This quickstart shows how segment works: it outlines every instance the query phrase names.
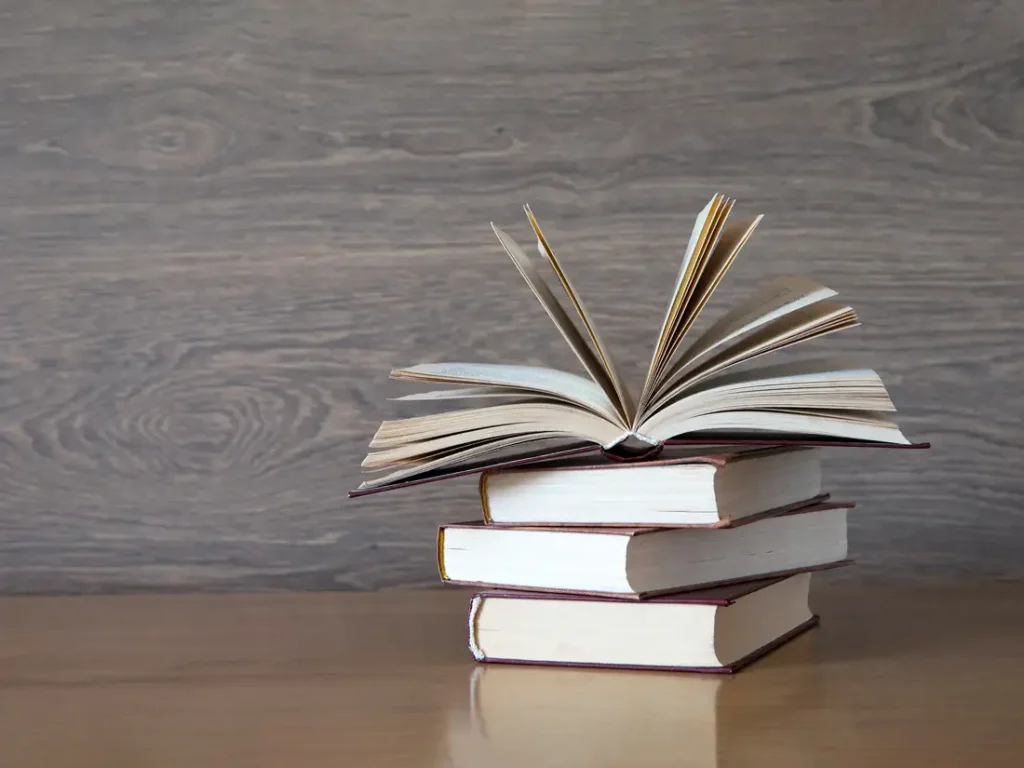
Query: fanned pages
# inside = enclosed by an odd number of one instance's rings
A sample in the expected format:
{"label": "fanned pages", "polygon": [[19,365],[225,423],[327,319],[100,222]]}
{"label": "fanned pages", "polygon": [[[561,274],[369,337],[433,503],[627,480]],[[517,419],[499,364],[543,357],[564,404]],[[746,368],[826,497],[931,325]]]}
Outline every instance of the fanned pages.
{"label": "fanned pages", "polygon": [[543,394],[557,397],[604,416],[611,421],[615,421],[617,416],[616,408],[602,387],[580,376],[563,371],[527,366],[492,364],[455,363],[441,363],[420,365],[392,372],[392,378],[439,383],[470,383],[517,390],[527,393]]}
{"label": "fanned pages", "polygon": [[694,276],[698,269],[700,253],[707,238],[715,216],[724,201],[722,195],[715,195],[698,216],[693,228],[680,268],[673,293],[669,303],[641,391],[639,408],[646,402],[666,360],[670,355],[668,348],[675,334],[688,291],[694,282]]}
{"label": "fanned pages", "polygon": [[[927,447],[926,443],[912,444],[889,416],[896,410],[881,378],[872,369],[828,359],[800,360],[758,367],[747,365],[763,356],[860,325],[854,309],[834,299],[837,292],[803,276],[783,276],[771,279],[690,341],[689,334],[734,261],[762,219],[760,215],[729,221],[736,201],[716,193],[699,214],[692,228],[638,397],[630,393],[581,298],[529,207],[523,206],[543,264],[537,265],[510,235],[491,225],[503,249],[583,368],[583,374],[529,365],[462,362],[428,363],[392,370],[393,380],[450,386],[398,396],[395,400],[461,406],[428,415],[384,421],[372,439],[362,468],[372,475],[350,494],[354,496],[507,465],[553,460],[591,449],[621,461],[642,461],[657,454],[663,445],[835,445]],[[541,273],[544,263],[551,269],[577,320],[563,307]]]}
{"label": "fanned pages", "polygon": [[586,329],[605,372],[609,378],[620,406],[620,414],[624,417],[633,410],[633,405],[628,391],[625,387],[610,356],[600,338],[593,322],[587,312],[578,294],[573,287],[541,230],[529,206],[524,206],[527,215],[538,241],[538,249],[552,267]]}
{"label": "fanned pages", "polygon": [[[518,244],[498,228],[492,224],[493,229],[503,246],[538,299],[591,377],[602,389],[610,399],[618,401],[611,377],[592,348],[588,344],[541,277],[540,272]],[[616,402],[616,409],[621,419],[627,419],[623,404]]]}

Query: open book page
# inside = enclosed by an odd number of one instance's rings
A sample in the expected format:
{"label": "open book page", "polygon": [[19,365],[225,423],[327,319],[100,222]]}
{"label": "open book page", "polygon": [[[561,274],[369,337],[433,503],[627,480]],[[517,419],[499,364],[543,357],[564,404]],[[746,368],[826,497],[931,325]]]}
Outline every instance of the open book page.
{"label": "open book page", "polygon": [[585,328],[600,360],[609,377],[623,411],[624,418],[631,418],[634,406],[628,391],[622,381],[617,369],[599,335],[597,330],[582,301],[557,259],[529,206],[523,206],[537,238],[539,251],[546,259],[556,274]]}
{"label": "open book page", "polygon": [[459,410],[382,422],[370,443],[370,448],[390,448],[410,443],[488,428],[513,426],[524,430],[561,432],[575,434],[578,438],[601,444],[610,444],[624,434],[624,429],[599,416],[572,406],[558,403],[520,403]]}
{"label": "open book page", "polygon": [[618,400],[618,396],[610,375],[599,358],[595,354],[548,287],[534,263],[516,242],[492,223],[492,227],[506,251],[531,289],[589,374],[605,393],[609,401],[613,403],[620,422],[624,424],[628,421],[625,408]]}
{"label": "open book page", "polygon": [[[757,217],[732,224],[724,230],[713,250],[706,259],[707,263],[693,292],[692,298],[687,304],[666,352],[663,365],[652,385],[652,389],[648,401],[658,398],[658,393],[664,390],[665,380],[670,378],[681,366],[669,364],[684,338],[718,286],[740,250],[750,236],[762,217]],[[634,421],[639,421],[639,412]]]}
{"label": "open book page", "polygon": [[706,267],[694,291],[693,300],[687,305],[684,317],[680,321],[677,338],[672,350],[673,354],[721,282],[728,269],[763,217],[759,215],[755,217],[732,223],[723,230],[713,251],[709,254]]}
{"label": "open book page", "polygon": [[736,201],[726,198],[714,212],[708,231],[702,240],[695,255],[692,274],[683,291],[678,310],[651,385],[653,392],[657,389],[658,382],[662,380],[665,369],[669,365],[687,330],[695,317],[695,306],[699,301],[703,289],[707,283],[709,269],[714,259],[717,250],[726,220]]}
{"label": "open book page", "polygon": [[656,342],[637,407],[642,410],[646,401],[650,394],[656,376],[662,367],[665,350],[672,336],[684,298],[694,275],[696,258],[700,253],[714,216],[726,199],[717,193],[696,218],[669,303]]}
{"label": "open book page", "polygon": [[661,396],[644,414],[644,418],[684,394],[687,389],[723,370],[762,355],[843,329],[856,326],[859,322],[855,313],[850,307],[833,302],[823,301],[782,316],[724,350],[681,378],[676,386]]}
{"label": "open book page", "polygon": [[748,298],[721,317],[687,348],[670,370],[662,383],[656,396],[678,384],[684,370],[711,352],[754,330],[775,320],[784,315],[836,295],[835,291],[806,278],[797,276],[784,276],[772,280],[759,288]]}
{"label": "open book page", "polygon": [[700,238],[690,263],[687,275],[681,286],[666,340],[661,350],[660,356],[651,381],[649,394],[655,390],[665,368],[670,362],[681,340],[683,324],[690,315],[695,293],[706,270],[710,258],[713,254],[726,219],[736,201],[722,197],[717,205],[712,208],[711,216]]}
{"label": "open book page", "polygon": [[384,468],[394,464],[399,464],[422,460],[435,454],[446,453],[452,450],[512,437],[543,434],[557,434],[566,438],[579,439],[580,437],[576,430],[566,429],[554,430],[536,422],[501,425],[471,430],[408,442],[394,447],[372,452],[365,457],[361,466],[366,469]]}
{"label": "open book page", "polygon": [[868,379],[856,379],[795,382],[791,383],[773,382],[771,386],[758,386],[717,388],[686,397],[655,414],[646,424],[655,424],[658,420],[699,414],[719,410],[745,410],[757,408],[782,409],[821,409],[836,410],[893,411],[891,401],[885,389],[876,378],[874,382]]}
{"label": "open book page", "polygon": [[890,412],[896,410],[879,375],[874,370],[843,367],[828,369],[829,361],[803,361],[795,364],[770,366],[727,376],[709,382],[656,412],[640,426],[644,434],[663,433],[666,424],[678,425],[698,416],[720,411],[747,411],[755,409],[780,410],[814,410],[870,412]]}
{"label": "open book page", "polygon": [[582,376],[555,369],[518,365],[449,362],[424,364],[396,370],[391,373],[391,379],[443,383],[488,385],[504,389],[512,388],[556,396],[602,416],[616,424],[622,424],[617,410],[602,387]]}
{"label": "open book page", "polygon": [[850,365],[839,357],[818,357],[775,363],[719,374],[687,389],[686,398],[710,390],[763,389],[792,384],[797,386],[805,384],[841,387],[850,382],[870,381],[872,386],[884,386],[880,376],[873,369]]}
{"label": "open book page", "polygon": [[555,450],[551,445],[578,446],[580,441],[573,442],[566,441],[564,436],[554,433],[536,433],[534,434],[507,438],[461,448],[453,451],[432,456],[409,466],[365,480],[357,488],[362,491],[374,489],[412,479],[425,475],[441,473],[453,473],[472,466],[479,466],[488,460],[504,459],[511,450],[530,446],[532,444],[547,444],[549,452]]}
{"label": "open book page", "polygon": [[714,412],[677,420],[664,420],[648,433],[651,437],[664,441],[680,435],[711,432],[752,436],[756,433],[763,433],[766,437],[776,435],[813,435],[817,437],[907,445],[911,444],[894,423],[877,414],[848,411],[767,410],[742,410]]}

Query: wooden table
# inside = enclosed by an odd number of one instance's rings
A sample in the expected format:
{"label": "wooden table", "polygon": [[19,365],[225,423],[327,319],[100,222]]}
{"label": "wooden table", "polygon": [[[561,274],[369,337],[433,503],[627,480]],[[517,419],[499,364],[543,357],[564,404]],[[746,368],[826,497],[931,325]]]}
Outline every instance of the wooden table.
{"label": "wooden table", "polygon": [[466,591],[451,589],[371,593],[17,598],[0,599],[0,766],[43,768],[218,766],[313,768],[456,766],[786,766],[1024,766],[1024,587],[995,587],[983,590],[874,590],[833,586],[815,590],[812,598],[823,624],[735,676],[580,670],[474,664],[465,646]]}

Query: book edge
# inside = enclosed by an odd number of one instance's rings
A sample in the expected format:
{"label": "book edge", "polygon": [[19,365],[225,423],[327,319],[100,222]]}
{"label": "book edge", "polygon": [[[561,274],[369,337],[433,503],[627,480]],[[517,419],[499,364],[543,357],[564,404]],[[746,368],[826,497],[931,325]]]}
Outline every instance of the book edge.
{"label": "book edge", "polygon": [[482,522],[489,527],[501,529],[516,528],[547,530],[563,528],[579,529],[584,528],[604,529],[612,528],[655,530],[670,529],[730,529],[779,516],[841,507],[852,508],[856,506],[854,502],[830,502],[831,493],[822,493],[810,498],[737,518],[733,517],[725,517],[711,523],[667,522],[650,523],[638,522],[563,522],[525,521],[509,522],[495,521],[488,507]]}
{"label": "book edge", "polygon": [[[673,605],[681,604],[726,607],[741,598],[782,582],[799,574],[788,574],[757,578],[716,587],[698,588],[687,592],[671,593],[651,600],[660,604]],[[494,599],[557,600],[591,602],[609,602],[614,603],[623,601],[599,596],[594,597],[503,589],[483,589],[474,593],[473,598],[483,600]],[[733,587],[733,594],[723,597],[702,597],[709,591]]]}
{"label": "book edge", "polygon": [[630,537],[672,530],[687,529],[732,529],[777,517],[815,513],[839,509],[856,509],[856,501],[831,501],[831,494],[823,494],[811,499],[733,520],[729,518],[711,524],[665,524],[649,525],[630,523],[585,523],[573,524],[499,523],[489,522],[485,519],[461,521],[442,524],[444,528],[480,529],[484,528],[497,531],[518,531],[604,534]]}
{"label": "book edge", "polygon": [[627,593],[557,589],[552,588],[446,579],[443,583],[451,586],[472,588],[481,594],[489,592],[512,592],[523,597],[570,599],[605,599],[611,601],[645,601],[655,597],[684,594],[726,585],[739,584],[771,578],[780,578],[805,573],[813,573],[836,569],[854,564],[855,560],[852,556],[839,560],[791,569],[769,572],[699,584],[655,590],[639,593]]}

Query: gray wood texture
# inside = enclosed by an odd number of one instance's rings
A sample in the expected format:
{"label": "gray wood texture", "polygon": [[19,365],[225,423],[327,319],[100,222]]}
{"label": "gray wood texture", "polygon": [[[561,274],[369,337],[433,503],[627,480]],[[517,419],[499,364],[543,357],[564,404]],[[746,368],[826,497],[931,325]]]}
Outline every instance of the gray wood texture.
{"label": "gray wood texture", "polygon": [[10,0],[0,12],[0,588],[5,593],[197,589],[355,589],[436,583],[434,535],[438,523],[476,517],[473,480],[348,501],[367,442],[381,419],[405,412],[384,398],[403,390],[386,377],[392,366],[463,359],[556,365],[579,370],[489,230],[491,220],[529,244],[522,203],[530,203],[634,383],[642,373],[694,215],[716,190],[738,198],[737,211],[767,214],[707,312],[713,317],[764,277],[795,271],[817,277],[857,308],[865,325],[803,351],[848,353],[886,377],[908,435],[935,443],[928,453],[831,451],[826,468],[833,493],[859,501],[850,540],[859,564],[834,578],[924,580],[1024,578],[1024,473],[1022,467],[1024,264],[1019,237],[1024,186],[1024,4],[951,0],[715,2],[436,0],[430,2]]}

